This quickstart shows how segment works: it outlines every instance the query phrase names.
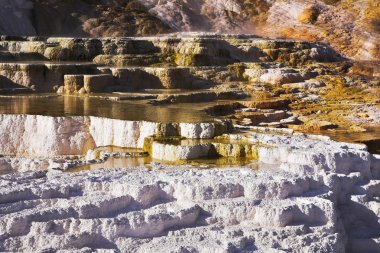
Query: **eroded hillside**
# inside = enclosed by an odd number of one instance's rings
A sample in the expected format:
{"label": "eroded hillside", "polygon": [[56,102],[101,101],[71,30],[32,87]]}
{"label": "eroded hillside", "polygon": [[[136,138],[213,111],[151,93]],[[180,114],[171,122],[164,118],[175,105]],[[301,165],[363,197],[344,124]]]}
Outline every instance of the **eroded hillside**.
{"label": "eroded hillside", "polygon": [[145,35],[150,35],[166,33],[173,31],[202,31],[242,33],[253,33],[264,37],[300,39],[310,41],[325,42],[346,56],[358,60],[380,60],[380,3],[375,0],[297,0],[293,1],[285,0],[216,0],[206,1],[170,0],[166,1],[156,0],[104,0],[100,1],[86,0],[75,1],[39,0],[22,0],[16,1],[0,0],[2,8],[0,12],[0,33],[16,35],[71,36],[87,36],[91,37]]}
{"label": "eroded hillside", "polygon": [[113,36],[134,36],[153,35],[170,32],[171,28],[152,15],[147,10],[142,4],[134,0],[103,0],[99,1],[89,0],[66,0],[62,1],[54,0],[21,0],[17,1],[9,0],[0,0],[1,9],[0,10],[0,33],[8,35],[19,35],[60,36],[98,37]]}
{"label": "eroded hillside", "polygon": [[371,0],[361,0],[357,1],[347,0],[297,0],[293,1],[285,0],[256,0],[252,1],[242,0],[229,0],[196,1],[174,0],[169,1],[149,0],[141,0],[153,13],[173,28],[185,31],[204,30],[252,33],[273,38],[284,38],[301,39],[309,41],[322,41],[331,45],[345,55],[349,57],[364,60],[380,59],[380,2]]}

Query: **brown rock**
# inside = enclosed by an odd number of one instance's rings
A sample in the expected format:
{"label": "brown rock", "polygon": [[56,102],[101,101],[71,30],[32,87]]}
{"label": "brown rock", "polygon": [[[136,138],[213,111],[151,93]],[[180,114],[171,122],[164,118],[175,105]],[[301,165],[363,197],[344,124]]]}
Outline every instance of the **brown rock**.
{"label": "brown rock", "polygon": [[103,92],[107,86],[112,86],[113,84],[113,76],[111,75],[106,74],[103,74],[99,75],[84,75],[84,88],[86,93],[90,93]]}
{"label": "brown rock", "polygon": [[334,129],[338,127],[339,126],[331,122],[327,121],[312,120],[303,125],[289,125],[288,127],[294,130],[299,131],[305,131],[309,132],[325,130],[332,129]]}
{"label": "brown rock", "polygon": [[275,99],[259,100],[243,101],[239,101],[237,102],[244,106],[249,108],[266,109],[277,109],[284,108],[288,106],[290,102],[288,99],[282,99],[278,98],[280,99]]}
{"label": "brown rock", "polygon": [[79,91],[84,85],[84,80],[83,75],[65,75],[64,78],[64,87],[65,93],[72,94],[73,94]]}

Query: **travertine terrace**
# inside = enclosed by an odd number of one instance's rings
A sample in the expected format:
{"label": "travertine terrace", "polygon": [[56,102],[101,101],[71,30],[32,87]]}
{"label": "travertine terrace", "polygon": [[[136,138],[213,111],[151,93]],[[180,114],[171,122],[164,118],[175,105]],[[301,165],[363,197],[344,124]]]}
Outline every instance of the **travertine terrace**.
{"label": "travertine terrace", "polygon": [[229,169],[213,169],[201,170],[186,166],[167,166],[155,163],[148,168],[142,167],[111,169],[66,173],[53,169],[1,176],[1,251],[72,251],[76,250],[117,252],[121,251],[142,252],[287,252],[375,252],[379,250],[378,242],[379,182],[380,157],[368,153],[364,145],[338,143],[325,138],[288,133],[290,134],[249,134],[249,141],[266,145],[258,148],[258,171],[248,167]]}
{"label": "travertine terrace", "polygon": [[153,37],[77,38],[0,36],[0,251],[9,252],[328,252],[380,252],[380,164],[378,127],[380,123],[379,88],[379,62],[360,63],[347,59],[324,44],[300,41],[263,39],[256,36],[200,33],[178,33]]}

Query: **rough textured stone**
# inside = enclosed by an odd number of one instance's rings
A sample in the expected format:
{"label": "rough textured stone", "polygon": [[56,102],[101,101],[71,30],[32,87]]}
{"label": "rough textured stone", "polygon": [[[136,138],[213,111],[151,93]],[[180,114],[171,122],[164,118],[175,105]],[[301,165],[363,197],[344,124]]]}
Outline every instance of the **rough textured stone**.
{"label": "rough textured stone", "polygon": [[111,75],[103,74],[101,75],[84,75],[84,88],[87,93],[102,92],[104,92],[106,87],[109,86],[113,86],[113,76]]}
{"label": "rough textured stone", "polygon": [[181,89],[192,88],[192,79],[190,75],[190,72],[188,68],[155,68],[149,69],[149,67],[146,71],[153,74],[159,78],[164,88],[169,89]]}
{"label": "rough textured stone", "polygon": [[7,145],[1,145],[1,149],[0,153],[4,155],[23,156],[37,157],[42,156],[46,157],[60,155],[67,155],[84,154],[90,148],[94,148],[94,142],[88,130],[90,121],[87,117],[58,118],[41,116],[25,115],[0,115],[1,119],[0,133],[3,144],[7,143]]}
{"label": "rough textured stone", "polygon": [[[0,222],[0,251],[39,251],[49,249],[68,251],[88,249],[101,251],[106,250],[144,252],[180,252],[184,250],[197,252],[216,251],[268,252],[275,251],[310,252],[347,252],[378,251],[379,247],[377,235],[379,206],[376,200],[380,193],[378,174],[373,172],[378,169],[379,157],[370,155],[364,146],[331,141],[324,137],[295,134],[249,134],[250,142],[260,142],[266,145],[259,148],[259,171],[248,168],[201,170],[184,166],[164,166],[153,162],[151,169],[141,168],[102,169],[75,173],[64,173],[51,169],[0,176],[0,211],[2,215]],[[12,166],[12,162],[1,159],[1,168]]]}
{"label": "rough textured stone", "polygon": [[82,75],[65,75],[64,78],[64,87],[65,93],[69,94],[73,94],[79,92],[80,89],[84,87],[84,76]]}
{"label": "rough textured stone", "polygon": [[168,144],[157,142],[153,142],[151,154],[153,159],[156,159],[164,161],[170,161],[175,162],[205,158],[211,158],[210,154],[213,150],[213,146],[209,143],[210,144],[199,144],[187,145],[184,143],[180,143],[177,145]]}
{"label": "rough textured stone", "polygon": [[276,68],[272,69],[247,69],[245,72],[251,82],[254,82],[266,84],[277,84],[295,83],[304,81],[308,78],[308,74],[302,73],[301,74],[299,70],[293,69],[279,68]]}

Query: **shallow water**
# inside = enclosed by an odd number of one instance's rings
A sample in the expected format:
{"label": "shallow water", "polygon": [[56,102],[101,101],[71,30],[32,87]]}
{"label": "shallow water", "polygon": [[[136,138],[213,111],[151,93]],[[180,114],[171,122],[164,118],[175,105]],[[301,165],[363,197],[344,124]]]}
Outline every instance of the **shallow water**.
{"label": "shallow water", "polygon": [[200,169],[223,168],[235,168],[248,167],[254,170],[258,170],[259,166],[258,162],[248,158],[228,158],[224,157],[208,159],[200,159],[185,161],[171,162],[155,160],[148,156],[146,157],[112,158],[109,158],[106,162],[80,166],[67,170],[67,172],[76,172],[88,170],[105,169],[122,168],[126,168],[143,166],[149,168],[152,166],[152,162],[163,165],[167,166],[174,165],[190,165]]}
{"label": "shallow water", "polygon": [[98,97],[58,96],[51,94],[43,94],[39,95],[7,96],[0,97],[0,114],[27,114],[36,115],[59,116],[95,116],[126,120],[141,120],[166,123],[173,122],[210,122],[215,119],[202,110],[205,108],[200,104],[195,105],[193,104],[182,104],[164,105],[156,106],[149,104],[147,100],[130,101],[126,100],[120,101],[110,101]]}
{"label": "shallow water", "polygon": [[321,134],[329,136],[332,139],[336,141],[354,143],[359,143],[366,144],[368,148],[368,151],[375,154],[380,154],[380,127],[367,127],[363,127],[368,130],[365,132],[358,132],[336,131],[322,131]]}
{"label": "shallow water", "polygon": [[144,166],[152,162],[152,159],[149,157],[130,157],[126,158],[110,158],[106,161],[103,163],[99,163],[80,166],[68,170],[67,172],[76,172],[88,170],[102,169],[104,168],[108,169],[113,168],[126,168],[133,167]]}
{"label": "shallow water", "polygon": [[[144,155],[145,152],[141,149],[135,149],[112,146],[97,147],[95,152],[106,152],[110,155],[106,161],[97,163],[83,165],[79,165],[71,169],[67,170],[67,172],[77,172],[85,170],[120,168],[124,168],[144,166],[144,167],[151,168],[153,162],[157,164],[161,164],[166,166],[171,165],[190,165],[200,169],[217,168],[221,168],[248,167],[252,169],[258,169],[258,163],[253,158],[247,157],[221,157],[203,158],[185,161],[181,160],[173,162],[156,160],[149,155]],[[186,140],[190,142],[188,143],[185,141],[184,145],[201,143],[200,140]],[[204,140],[205,143],[210,142],[210,140]],[[130,154],[133,156],[125,156],[125,154]],[[213,142],[218,142],[218,140],[213,140]],[[112,154],[117,154],[117,156],[113,156]],[[222,140],[221,143],[225,143]]]}
{"label": "shallow water", "polygon": [[[142,94],[146,94],[144,95],[150,94],[154,95],[169,94],[190,94],[195,92],[194,90],[175,89],[145,89],[143,90],[127,92],[115,92],[111,93],[114,95],[118,95],[122,96],[125,95]],[[205,91],[207,90],[197,90],[196,92],[200,92]],[[97,93],[100,95],[103,93]]]}

